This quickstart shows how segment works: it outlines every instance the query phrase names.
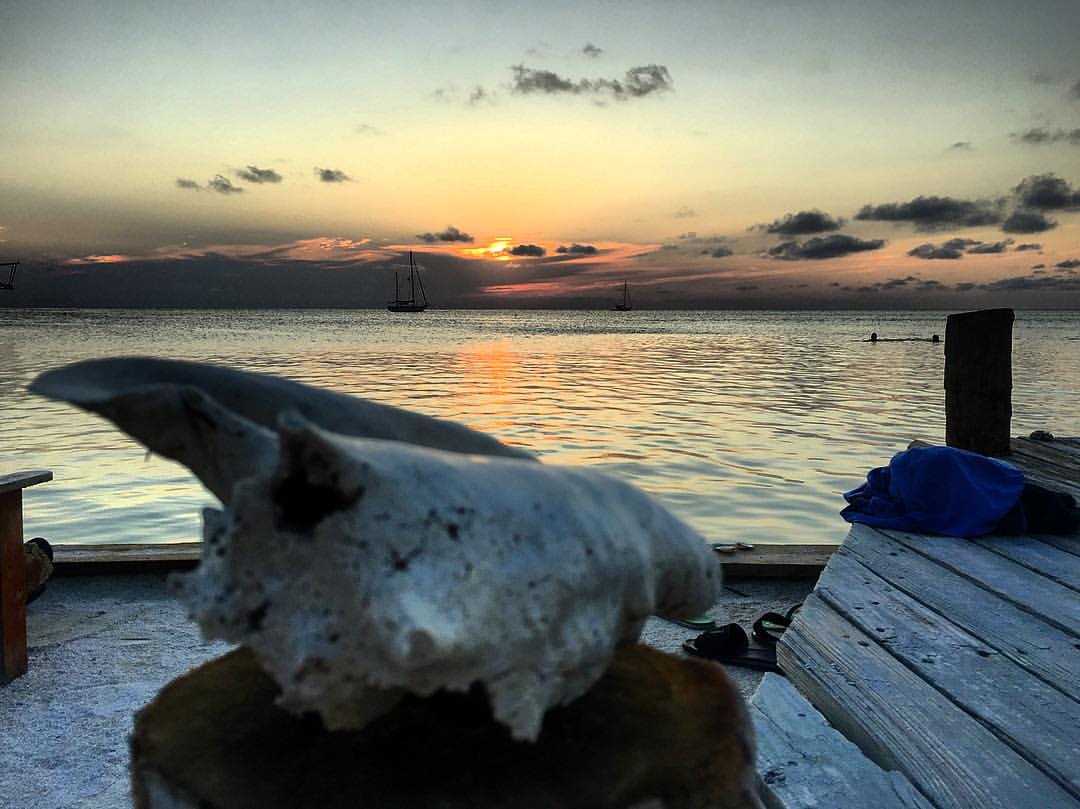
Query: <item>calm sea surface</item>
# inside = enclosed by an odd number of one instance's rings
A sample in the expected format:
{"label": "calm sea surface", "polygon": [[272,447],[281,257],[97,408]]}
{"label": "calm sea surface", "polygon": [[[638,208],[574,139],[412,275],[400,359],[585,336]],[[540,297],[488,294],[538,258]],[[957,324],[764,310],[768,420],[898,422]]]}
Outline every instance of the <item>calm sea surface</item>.
{"label": "calm sea surface", "polygon": [[[841,492],[860,483],[867,469],[884,464],[912,438],[943,441],[943,343],[862,343],[871,330],[883,337],[944,336],[946,313],[632,312],[430,311],[416,316],[380,311],[129,311],[0,309],[0,473],[31,468],[51,468],[56,480],[25,492],[26,533],[68,543],[175,542],[200,538],[200,508],[215,501],[182,466],[150,455],[103,420],[28,394],[24,388],[38,373],[76,360],[115,355],[150,355],[215,363],[283,376],[464,423],[536,452],[547,463],[588,465],[619,476],[654,494],[711,540],[796,543],[837,542],[844,536]],[[1013,435],[1044,428],[1061,435],[1080,435],[1080,312],[1018,312],[1014,330]]]}

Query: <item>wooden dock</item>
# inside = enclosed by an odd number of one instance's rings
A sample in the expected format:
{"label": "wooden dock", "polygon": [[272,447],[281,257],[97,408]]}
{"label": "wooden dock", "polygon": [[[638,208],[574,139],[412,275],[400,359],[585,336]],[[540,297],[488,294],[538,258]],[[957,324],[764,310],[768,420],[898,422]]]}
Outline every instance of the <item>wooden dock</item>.
{"label": "wooden dock", "polygon": [[[770,807],[912,807],[944,809],[1080,807],[1080,536],[990,536],[969,540],[877,529],[857,524],[830,560],[817,585],[778,646],[778,663],[789,679],[767,674],[751,703],[759,740],[759,768]],[[1008,460],[1022,469],[1029,480],[1080,498],[1080,438],[1047,442],[1013,438]]]}

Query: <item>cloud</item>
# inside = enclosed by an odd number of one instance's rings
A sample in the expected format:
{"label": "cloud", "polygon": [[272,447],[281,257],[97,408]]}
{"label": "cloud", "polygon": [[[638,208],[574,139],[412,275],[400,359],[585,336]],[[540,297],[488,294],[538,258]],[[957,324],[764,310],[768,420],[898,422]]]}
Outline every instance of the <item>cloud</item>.
{"label": "cloud", "polygon": [[206,184],[208,189],[226,195],[244,192],[243,188],[233,185],[230,180],[222,175],[218,174]]}
{"label": "cloud", "polygon": [[683,205],[674,214],[674,218],[690,218],[698,216],[695,210],[687,206]]}
{"label": "cloud", "polygon": [[511,88],[515,94],[553,94],[590,95],[600,97],[609,96],[617,102],[672,91],[673,82],[666,66],[654,64],[634,67],[626,71],[622,79],[568,79],[548,70],[529,68],[521,64],[510,67],[513,73]]}
{"label": "cloud", "polygon": [[471,243],[475,240],[473,236],[460,230],[456,227],[452,225],[448,225],[444,231],[436,233],[429,232],[421,234],[416,234],[418,238],[428,243],[443,242],[464,242]]}
{"label": "cloud", "polygon": [[1054,265],[1057,269],[1072,269],[1080,266],[1080,259],[1073,258],[1061,261]]}
{"label": "cloud", "polygon": [[959,248],[943,246],[938,247],[930,243],[924,243],[908,251],[907,255],[926,260],[945,259],[953,260],[962,258],[963,254],[963,250]]}
{"label": "cloud", "polygon": [[770,224],[764,224],[757,227],[769,233],[793,236],[826,232],[836,230],[842,227],[845,221],[841,218],[834,218],[822,211],[816,209],[808,211],[800,211],[796,213],[788,213],[781,219],[776,219]]}
{"label": "cloud", "polygon": [[882,239],[862,240],[845,234],[836,234],[824,237],[816,237],[801,243],[794,241],[784,242],[766,251],[768,256],[783,260],[815,260],[839,257],[853,253],[879,249],[886,243]]}
{"label": "cloud", "polygon": [[1071,130],[1060,129],[1052,130],[1046,127],[1035,127],[1010,135],[1014,142],[1029,145],[1042,145],[1061,142],[1067,142],[1073,145],[1080,145],[1080,128],[1075,128]]}
{"label": "cloud", "polygon": [[998,242],[980,244],[972,247],[966,251],[970,254],[983,254],[1002,253],[1006,251],[1008,245],[1013,243],[1013,239],[1006,239]]}
{"label": "cloud", "polygon": [[1022,243],[1017,245],[1013,250],[1017,252],[1036,250],[1040,250],[1042,247],[1041,243]]}
{"label": "cloud", "polygon": [[1031,269],[1034,270],[1041,270],[1045,268],[1045,264],[1041,263],[1035,265],[1034,266],[1033,264]]}
{"label": "cloud", "polygon": [[355,133],[361,135],[381,135],[385,133],[378,127],[364,123],[366,124],[360,124],[355,127]]}
{"label": "cloud", "polygon": [[315,167],[314,172],[321,182],[328,183],[339,183],[351,181],[351,179],[343,170]]}
{"label": "cloud", "polygon": [[951,144],[947,149],[951,151],[968,151],[974,149],[972,142],[968,141],[959,141]]}
{"label": "cloud", "polygon": [[273,169],[261,169],[253,165],[248,164],[245,169],[241,169],[234,172],[239,178],[249,182],[258,184],[271,183],[280,183],[283,177]]}
{"label": "cloud", "polygon": [[598,253],[598,249],[592,245],[585,245],[574,243],[569,246],[559,246],[555,251],[556,253],[586,255],[594,255]]}
{"label": "cloud", "polygon": [[943,247],[950,250],[966,250],[967,248],[982,244],[981,240],[962,238],[952,238],[943,243]]}
{"label": "cloud", "polygon": [[511,255],[529,257],[541,257],[546,255],[546,249],[541,246],[533,244],[520,244],[515,246],[508,251]]}
{"label": "cloud", "polygon": [[680,240],[697,240],[697,232],[692,231],[688,231],[678,235],[676,238]]}
{"label": "cloud", "polygon": [[990,202],[957,199],[950,197],[920,195],[907,202],[874,205],[866,204],[855,216],[855,220],[876,221],[909,222],[919,231],[932,231],[955,227],[969,227],[996,224],[1002,220],[996,205]]}
{"label": "cloud", "polygon": [[734,251],[730,248],[725,246],[721,246],[711,251],[707,250],[703,251],[703,254],[707,254],[714,258],[721,258],[733,255]]}
{"label": "cloud", "polygon": [[1001,279],[979,285],[979,288],[993,292],[1002,291],[1008,292],[1024,290],[1049,290],[1076,291],[1080,290],[1080,276],[1068,275],[1059,275],[1053,276],[1045,275],[1037,276],[1033,275],[1021,276]]}
{"label": "cloud", "polygon": [[194,190],[201,190],[199,184],[194,180],[183,178],[177,178],[175,183],[178,188]]}
{"label": "cloud", "polygon": [[591,58],[597,58],[605,51],[592,43],[588,43],[582,48],[582,52],[587,56]]}
{"label": "cloud", "polygon": [[1078,80],[1070,87],[1070,96],[1075,99],[1080,99],[1080,80]]}
{"label": "cloud", "polygon": [[467,104],[474,106],[485,102],[489,103],[494,103],[494,95],[481,86],[477,84],[467,99]]}
{"label": "cloud", "polygon": [[1073,189],[1068,182],[1052,173],[1041,175],[1032,175],[1021,181],[1012,191],[1022,207],[1044,210],[1060,210],[1080,207],[1080,190]]}
{"label": "cloud", "polygon": [[1057,222],[1048,218],[1041,213],[1032,211],[1016,211],[1007,218],[1002,224],[1002,231],[1009,233],[1027,234],[1043,232],[1057,227]]}

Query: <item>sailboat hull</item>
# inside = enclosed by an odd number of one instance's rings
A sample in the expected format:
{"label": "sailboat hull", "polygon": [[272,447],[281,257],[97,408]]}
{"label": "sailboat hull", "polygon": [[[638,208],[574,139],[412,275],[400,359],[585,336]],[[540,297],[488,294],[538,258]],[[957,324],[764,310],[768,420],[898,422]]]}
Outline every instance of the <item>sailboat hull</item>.
{"label": "sailboat hull", "polygon": [[426,310],[427,306],[426,304],[413,303],[391,303],[387,304],[388,311],[395,312],[421,312]]}

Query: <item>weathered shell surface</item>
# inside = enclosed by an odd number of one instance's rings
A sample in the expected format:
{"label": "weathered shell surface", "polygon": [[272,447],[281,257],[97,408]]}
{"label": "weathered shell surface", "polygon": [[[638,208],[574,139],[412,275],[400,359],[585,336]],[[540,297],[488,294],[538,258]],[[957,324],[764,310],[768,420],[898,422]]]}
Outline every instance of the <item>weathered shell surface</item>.
{"label": "weathered shell surface", "polygon": [[[479,683],[488,693],[494,716],[518,738],[536,738],[546,709],[578,697],[602,675],[619,642],[635,639],[649,614],[690,615],[713,604],[720,588],[719,563],[701,537],[638,488],[589,469],[543,465],[522,458],[469,455],[374,438],[346,437],[286,411],[272,430],[225,406],[189,378],[181,386],[160,380],[110,394],[108,380],[79,385],[96,393],[79,401],[64,384],[63,370],[41,377],[33,389],[101,412],[154,449],[184,462],[228,505],[225,511],[206,512],[203,563],[177,589],[207,636],[248,644],[282,688],[282,704],[295,711],[317,711],[329,728],[359,727],[409,693],[425,695],[440,689],[465,690]],[[457,436],[481,435],[452,424]]]}

